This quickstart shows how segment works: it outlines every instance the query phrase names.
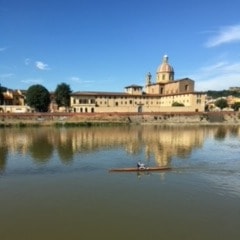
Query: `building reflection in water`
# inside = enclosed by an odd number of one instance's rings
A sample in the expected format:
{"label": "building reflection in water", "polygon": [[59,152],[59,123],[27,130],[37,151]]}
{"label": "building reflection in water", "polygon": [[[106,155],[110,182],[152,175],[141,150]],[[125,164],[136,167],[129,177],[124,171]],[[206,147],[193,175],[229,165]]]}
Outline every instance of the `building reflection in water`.
{"label": "building reflection in water", "polygon": [[0,129],[0,171],[4,171],[9,153],[25,155],[31,156],[32,160],[37,163],[45,163],[49,161],[55,152],[58,154],[60,161],[64,164],[68,164],[72,162],[75,154],[83,154],[96,151],[108,149],[123,149],[128,153],[134,155],[144,152],[147,161],[153,157],[156,165],[162,166],[169,165],[172,159],[175,157],[187,158],[191,153],[193,149],[201,148],[206,138],[211,137],[217,140],[223,139],[229,135],[239,136],[239,127],[230,127],[220,126],[210,127],[188,126],[153,126],[146,125],[142,126],[107,127],[77,128],[35,128],[13,129]]}

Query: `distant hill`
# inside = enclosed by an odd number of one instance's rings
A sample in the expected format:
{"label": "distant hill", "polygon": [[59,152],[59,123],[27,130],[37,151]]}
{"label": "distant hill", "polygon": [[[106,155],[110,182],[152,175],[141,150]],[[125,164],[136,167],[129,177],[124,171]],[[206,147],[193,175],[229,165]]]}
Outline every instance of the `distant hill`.
{"label": "distant hill", "polygon": [[226,97],[231,95],[235,97],[240,97],[240,91],[227,90],[217,91],[209,90],[206,92],[207,96],[211,97],[215,99],[216,98],[222,97]]}

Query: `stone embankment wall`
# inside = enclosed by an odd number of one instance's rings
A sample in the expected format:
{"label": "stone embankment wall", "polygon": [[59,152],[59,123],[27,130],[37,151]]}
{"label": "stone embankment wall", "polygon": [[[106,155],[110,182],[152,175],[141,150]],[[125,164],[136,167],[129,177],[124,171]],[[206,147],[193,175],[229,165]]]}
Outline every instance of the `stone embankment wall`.
{"label": "stone embankment wall", "polygon": [[183,112],[175,113],[177,112],[172,113],[168,112],[169,113],[131,113],[133,114],[125,113],[83,113],[78,114],[74,113],[30,113],[8,114],[0,113],[0,125],[13,124],[17,124],[21,123],[28,124],[49,125],[57,123],[67,123],[90,122],[121,123],[132,124],[210,124],[214,123],[225,124],[240,124],[240,112],[195,112],[181,113]]}
{"label": "stone embankment wall", "polygon": [[132,122],[145,123],[153,123],[172,124],[176,123],[183,124],[209,124],[213,123],[232,124],[240,124],[240,113],[238,112],[224,112],[212,113],[208,112],[210,113],[183,113],[185,114],[179,113],[180,114],[173,113],[157,114],[151,115],[135,116],[131,116],[130,118]]}

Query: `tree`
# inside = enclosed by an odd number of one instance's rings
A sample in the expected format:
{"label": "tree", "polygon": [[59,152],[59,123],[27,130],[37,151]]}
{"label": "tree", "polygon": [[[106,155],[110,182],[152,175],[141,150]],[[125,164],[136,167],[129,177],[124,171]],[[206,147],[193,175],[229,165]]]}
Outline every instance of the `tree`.
{"label": "tree", "polygon": [[215,106],[219,107],[221,109],[228,107],[228,104],[226,99],[222,98],[220,99],[215,102]]}
{"label": "tree", "polygon": [[29,87],[26,94],[26,101],[29,106],[35,108],[36,111],[41,112],[47,112],[50,102],[50,94],[48,90],[43,86],[39,84],[37,84]]}
{"label": "tree", "polygon": [[180,107],[185,105],[182,103],[177,102],[173,102],[172,105],[174,107]]}
{"label": "tree", "polygon": [[6,90],[6,88],[1,86],[1,83],[0,86],[0,105],[3,105],[4,103],[4,97],[3,92],[7,91]]}
{"label": "tree", "polygon": [[235,102],[232,106],[232,108],[235,110],[233,111],[238,111],[240,107],[240,102]]}
{"label": "tree", "polygon": [[58,84],[56,89],[54,93],[56,102],[59,107],[69,107],[70,105],[70,95],[72,91],[71,90],[69,85],[65,83],[60,83],[62,84]]}

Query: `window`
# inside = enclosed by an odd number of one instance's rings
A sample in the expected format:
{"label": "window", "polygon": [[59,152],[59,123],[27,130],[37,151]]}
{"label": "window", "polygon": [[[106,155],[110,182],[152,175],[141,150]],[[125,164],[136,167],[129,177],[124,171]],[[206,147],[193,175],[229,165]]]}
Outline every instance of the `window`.
{"label": "window", "polygon": [[82,104],[87,104],[88,103],[88,99],[79,99],[79,103]]}

